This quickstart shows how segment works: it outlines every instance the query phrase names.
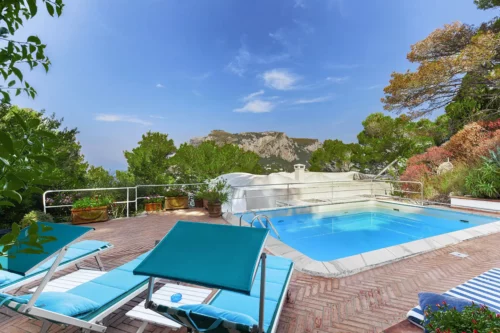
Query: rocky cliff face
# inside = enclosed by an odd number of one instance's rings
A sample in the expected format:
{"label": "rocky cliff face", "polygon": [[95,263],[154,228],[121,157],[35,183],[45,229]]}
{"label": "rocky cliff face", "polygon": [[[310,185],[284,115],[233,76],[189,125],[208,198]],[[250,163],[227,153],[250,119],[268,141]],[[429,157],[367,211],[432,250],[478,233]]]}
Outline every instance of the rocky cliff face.
{"label": "rocky cliff face", "polygon": [[279,171],[281,168],[284,172],[293,170],[293,165],[299,163],[308,165],[309,158],[312,152],[321,147],[321,143],[317,139],[299,138],[291,138],[282,132],[256,132],[230,133],[220,130],[215,130],[205,137],[197,137],[190,140],[191,145],[197,145],[204,141],[212,140],[219,144],[227,144],[225,143],[235,144],[246,150],[254,152],[261,157],[263,166],[273,171]]}

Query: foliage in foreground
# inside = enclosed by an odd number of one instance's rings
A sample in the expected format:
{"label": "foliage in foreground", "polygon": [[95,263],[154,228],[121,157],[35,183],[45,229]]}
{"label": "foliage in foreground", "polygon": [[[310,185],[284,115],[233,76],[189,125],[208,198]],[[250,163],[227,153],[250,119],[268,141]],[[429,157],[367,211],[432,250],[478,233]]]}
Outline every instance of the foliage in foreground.
{"label": "foliage in foreground", "polygon": [[34,210],[26,214],[21,221],[21,228],[24,228],[36,222],[54,222],[53,216],[50,214],[39,211]]}
{"label": "foliage in foreground", "polygon": [[450,307],[445,301],[443,304],[437,304],[437,308],[434,312],[430,306],[425,310],[425,314],[427,322],[425,326],[427,332],[434,333],[496,333],[500,332],[500,315],[490,310],[485,306],[472,305],[464,307],[464,309],[460,312],[455,308]]}
{"label": "foliage in foreground", "polygon": [[5,83],[0,85],[0,103],[9,103],[11,98],[11,92],[15,92],[16,96],[24,92],[31,98],[35,98],[37,92],[29,83],[24,80],[23,70],[23,66],[28,65],[31,70],[41,65],[47,73],[51,64],[49,59],[45,54],[46,45],[42,43],[39,37],[35,35],[31,35],[24,41],[17,40],[14,36],[17,30],[28,21],[35,17],[38,11],[38,4],[42,4],[46,9],[50,16],[61,16],[64,5],[62,0],[41,0],[40,2],[36,0],[2,0],[0,3],[0,38],[2,46],[0,49],[0,73]]}

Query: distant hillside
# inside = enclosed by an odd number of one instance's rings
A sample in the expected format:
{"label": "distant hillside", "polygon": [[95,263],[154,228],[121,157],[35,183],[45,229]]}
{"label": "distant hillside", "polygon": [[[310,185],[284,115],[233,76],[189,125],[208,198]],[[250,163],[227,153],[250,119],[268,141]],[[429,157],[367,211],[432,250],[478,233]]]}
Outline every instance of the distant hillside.
{"label": "distant hillside", "polygon": [[300,163],[308,165],[309,160],[312,152],[319,148],[321,144],[317,139],[301,138],[290,138],[285,133],[272,131],[266,132],[254,132],[230,133],[220,130],[213,130],[209,135],[202,137],[195,137],[190,140],[191,145],[197,145],[204,141],[214,141],[218,144],[235,144],[246,150],[254,152],[260,156],[262,165],[269,171],[292,171],[294,164]]}

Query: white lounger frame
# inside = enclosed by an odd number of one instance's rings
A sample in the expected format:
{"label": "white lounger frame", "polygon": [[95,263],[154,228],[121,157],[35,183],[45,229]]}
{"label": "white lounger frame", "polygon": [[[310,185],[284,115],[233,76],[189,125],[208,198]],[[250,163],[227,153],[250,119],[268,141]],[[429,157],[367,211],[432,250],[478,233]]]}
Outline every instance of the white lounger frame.
{"label": "white lounger frame", "polygon": [[83,320],[71,317],[54,312],[35,307],[34,304],[54,274],[58,269],[59,265],[68,249],[74,242],[73,243],[66,245],[58,254],[55,260],[38,287],[27,304],[20,304],[12,300],[9,303],[9,307],[17,308],[16,312],[30,316],[43,321],[43,324],[40,333],[46,333],[50,327],[52,323],[68,325],[80,327],[85,332],[95,331],[98,332],[105,332],[107,327],[102,325],[102,319],[135,297],[148,288],[146,283],[122,299],[94,317],[88,320]]}
{"label": "white lounger frame", "polygon": [[[79,263],[87,259],[94,257],[99,268],[99,270],[104,271],[105,269],[99,254],[110,249],[114,247],[110,243],[109,245],[95,252],[80,257],[76,260],[70,261],[64,264],[58,266],[54,272],[54,273],[67,268],[74,264],[78,269],[80,268]],[[6,292],[23,286],[34,281],[39,279],[44,273],[48,271],[42,271],[26,279],[19,280],[19,281],[13,284],[9,285],[4,288],[0,288],[0,292]]]}

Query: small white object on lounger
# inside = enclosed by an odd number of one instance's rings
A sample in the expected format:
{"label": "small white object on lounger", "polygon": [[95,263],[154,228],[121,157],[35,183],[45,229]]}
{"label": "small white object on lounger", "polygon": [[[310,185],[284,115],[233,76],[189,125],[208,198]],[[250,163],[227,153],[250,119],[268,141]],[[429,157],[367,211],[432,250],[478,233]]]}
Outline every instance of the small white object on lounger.
{"label": "small white object on lounger", "polygon": [[[152,297],[153,301],[172,306],[176,306],[196,304],[202,304],[210,294],[212,290],[208,289],[191,287],[168,283],[154,293]],[[148,323],[163,326],[171,327],[177,329],[181,327],[179,324],[151,310],[146,309],[144,305],[145,301],[142,301],[125,315],[131,318],[143,321],[143,323],[138,329],[137,333],[142,333],[146,327]],[[182,299],[177,303],[171,302],[171,296],[177,293],[182,294]]]}

